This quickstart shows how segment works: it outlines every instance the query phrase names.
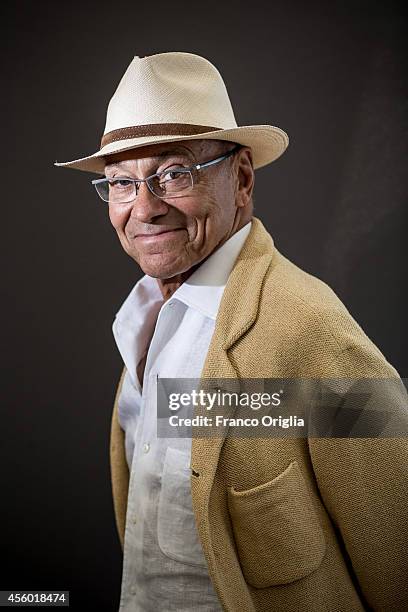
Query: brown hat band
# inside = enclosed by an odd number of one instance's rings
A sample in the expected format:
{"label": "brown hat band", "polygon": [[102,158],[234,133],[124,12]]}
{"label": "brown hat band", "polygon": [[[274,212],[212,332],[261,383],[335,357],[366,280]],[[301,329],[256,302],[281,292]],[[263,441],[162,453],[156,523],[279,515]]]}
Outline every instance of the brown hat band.
{"label": "brown hat band", "polygon": [[138,126],[131,126],[110,131],[103,136],[101,142],[101,148],[108,144],[116,141],[134,138],[150,136],[179,136],[186,136],[214,131],[222,129],[215,127],[189,124],[167,123],[163,123],[161,124],[149,124]]}

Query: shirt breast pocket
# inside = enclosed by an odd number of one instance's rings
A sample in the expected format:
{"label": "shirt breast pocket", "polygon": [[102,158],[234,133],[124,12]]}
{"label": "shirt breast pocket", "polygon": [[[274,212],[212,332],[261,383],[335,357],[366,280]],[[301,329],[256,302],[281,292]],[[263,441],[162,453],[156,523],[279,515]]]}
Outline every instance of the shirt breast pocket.
{"label": "shirt breast pocket", "polygon": [[192,507],[191,488],[191,482],[190,455],[175,448],[168,447],[166,452],[164,462],[161,487],[158,506],[158,543],[161,550],[166,556],[174,560],[185,564],[204,567],[207,565],[198,534]]}
{"label": "shirt breast pocket", "polygon": [[319,567],[325,554],[326,544],[324,534],[298,463],[294,460],[286,470],[273,480],[249,490],[237,491],[231,486],[228,490],[228,505],[240,562],[246,581],[254,587],[261,588],[286,584],[307,576]]}

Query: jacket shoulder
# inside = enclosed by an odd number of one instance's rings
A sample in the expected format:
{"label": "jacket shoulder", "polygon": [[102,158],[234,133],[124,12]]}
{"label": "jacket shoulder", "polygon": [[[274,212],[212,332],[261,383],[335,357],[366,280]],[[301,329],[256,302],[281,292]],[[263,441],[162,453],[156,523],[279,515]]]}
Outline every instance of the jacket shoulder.
{"label": "jacket shoulder", "polygon": [[[363,375],[397,374],[378,348],[370,339],[332,288],[325,282],[303,270],[283,255],[275,248],[274,256],[265,276],[259,310],[259,322],[262,328],[268,327],[281,340],[281,350],[287,355],[302,355],[302,363],[314,362],[321,365],[326,364],[328,373],[330,362],[340,355],[348,355],[354,371],[359,364],[365,364],[362,368]],[[311,373],[314,367],[309,367]],[[317,374],[322,375],[320,370]]]}

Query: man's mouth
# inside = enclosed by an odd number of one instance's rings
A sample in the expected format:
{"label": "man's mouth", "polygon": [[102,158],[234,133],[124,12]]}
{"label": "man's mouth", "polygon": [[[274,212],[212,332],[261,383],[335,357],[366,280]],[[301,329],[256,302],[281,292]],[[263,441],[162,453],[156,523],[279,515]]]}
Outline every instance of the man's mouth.
{"label": "man's mouth", "polygon": [[142,234],[136,234],[135,237],[136,240],[141,240],[144,242],[153,242],[159,240],[163,240],[170,239],[178,232],[185,228],[175,228],[177,229],[164,230],[159,232]]}

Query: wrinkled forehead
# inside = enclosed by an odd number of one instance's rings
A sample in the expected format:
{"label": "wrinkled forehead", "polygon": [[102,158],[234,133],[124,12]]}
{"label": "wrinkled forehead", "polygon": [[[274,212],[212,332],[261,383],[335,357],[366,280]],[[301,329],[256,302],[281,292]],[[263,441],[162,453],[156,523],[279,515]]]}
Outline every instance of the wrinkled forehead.
{"label": "wrinkled forehead", "polygon": [[105,168],[116,166],[123,167],[134,165],[135,161],[143,161],[147,160],[153,162],[160,162],[162,159],[170,157],[185,158],[195,163],[197,155],[207,148],[211,148],[211,142],[204,140],[192,140],[188,141],[154,144],[116,153],[105,157]]}

